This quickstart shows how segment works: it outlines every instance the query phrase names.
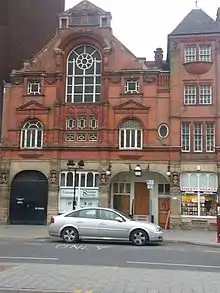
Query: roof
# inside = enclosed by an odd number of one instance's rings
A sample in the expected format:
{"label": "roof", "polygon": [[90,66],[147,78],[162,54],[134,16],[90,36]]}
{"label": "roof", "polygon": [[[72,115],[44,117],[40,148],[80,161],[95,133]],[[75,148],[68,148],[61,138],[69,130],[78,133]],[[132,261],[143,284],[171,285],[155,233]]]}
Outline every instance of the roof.
{"label": "roof", "polygon": [[207,14],[201,9],[193,9],[185,17],[180,23],[170,34],[171,36],[174,35],[186,35],[199,34],[220,33],[220,22],[214,20]]}
{"label": "roof", "polygon": [[65,12],[71,14],[73,12],[79,11],[83,11],[85,10],[90,11],[97,12],[101,14],[105,14],[108,13],[99,7],[95,5],[89,1],[87,0],[86,0],[79,2],[79,3],[68,10]]}

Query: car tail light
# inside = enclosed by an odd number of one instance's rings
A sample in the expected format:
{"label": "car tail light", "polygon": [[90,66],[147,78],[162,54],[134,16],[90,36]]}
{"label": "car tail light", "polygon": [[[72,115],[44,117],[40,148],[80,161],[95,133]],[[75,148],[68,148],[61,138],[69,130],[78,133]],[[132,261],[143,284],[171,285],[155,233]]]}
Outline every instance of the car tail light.
{"label": "car tail light", "polygon": [[52,215],[51,220],[51,224],[54,223],[54,217]]}

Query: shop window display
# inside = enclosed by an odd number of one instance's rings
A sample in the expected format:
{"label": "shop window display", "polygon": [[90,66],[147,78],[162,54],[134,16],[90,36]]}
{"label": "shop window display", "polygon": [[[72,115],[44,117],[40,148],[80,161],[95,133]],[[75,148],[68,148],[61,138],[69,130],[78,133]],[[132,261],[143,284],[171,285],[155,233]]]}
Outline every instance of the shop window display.
{"label": "shop window display", "polygon": [[209,217],[216,216],[216,211],[217,195],[213,193],[214,194],[207,194],[200,192],[199,195],[196,191],[195,193],[182,193],[182,195],[181,214],[184,216],[194,216]]}

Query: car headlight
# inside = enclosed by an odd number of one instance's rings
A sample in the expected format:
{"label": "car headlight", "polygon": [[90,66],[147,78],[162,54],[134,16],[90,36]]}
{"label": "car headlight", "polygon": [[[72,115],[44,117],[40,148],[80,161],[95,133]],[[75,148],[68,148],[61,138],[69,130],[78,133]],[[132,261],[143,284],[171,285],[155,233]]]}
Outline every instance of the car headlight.
{"label": "car headlight", "polygon": [[162,228],[161,227],[157,227],[156,230],[156,232],[161,232],[162,230]]}

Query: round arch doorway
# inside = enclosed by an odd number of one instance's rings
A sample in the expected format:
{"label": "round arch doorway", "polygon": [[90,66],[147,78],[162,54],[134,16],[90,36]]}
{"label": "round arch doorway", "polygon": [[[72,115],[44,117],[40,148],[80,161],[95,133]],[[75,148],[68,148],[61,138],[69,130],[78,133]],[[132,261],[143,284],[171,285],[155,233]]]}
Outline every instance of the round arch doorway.
{"label": "round arch doorway", "polygon": [[38,171],[32,170],[25,170],[17,174],[13,180],[11,186],[10,203],[9,216],[9,220],[10,224],[31,225],[42,225],[46,224],[47,220],[48,189],[48,181],[44,174]]}

